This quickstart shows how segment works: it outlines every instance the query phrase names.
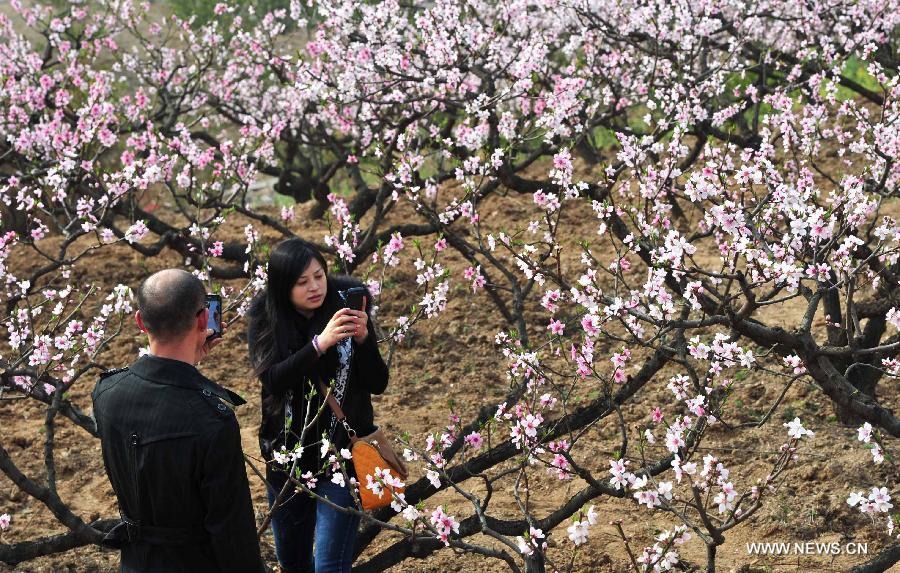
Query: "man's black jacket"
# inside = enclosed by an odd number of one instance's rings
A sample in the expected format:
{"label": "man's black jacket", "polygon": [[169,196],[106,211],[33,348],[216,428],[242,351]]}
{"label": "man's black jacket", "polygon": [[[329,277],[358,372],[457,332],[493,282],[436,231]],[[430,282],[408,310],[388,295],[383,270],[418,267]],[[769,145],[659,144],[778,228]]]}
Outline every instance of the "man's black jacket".
{"label": "man's black jacket", "polygon": [[243,404],[237,396],[201,375],[198,370],[186,362],[146,355],[128,368],[103,375],[92,394],[95,414],[105,464],[124,522],[111,537],[122,546],[121,573],[228,572],[263,572],[238,423],[232,410],[220,400]]}

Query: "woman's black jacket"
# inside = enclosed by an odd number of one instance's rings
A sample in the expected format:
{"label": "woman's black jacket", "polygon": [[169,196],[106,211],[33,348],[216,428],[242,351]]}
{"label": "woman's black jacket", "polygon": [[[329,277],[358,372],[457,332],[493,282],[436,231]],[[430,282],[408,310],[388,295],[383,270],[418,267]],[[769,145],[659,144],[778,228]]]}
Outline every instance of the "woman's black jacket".
{"label": "woman's black jacket", "polygon": [[[363,285],[351,277],[329,276],[327,294],[322,305],[309,320],[298,312],[275,326],[275,360],[260,376],[262,395],[262,417],[259,434],[261,452],[268,461],[283,445],[291,450],[300,437],[310,392],[314,392],[311,411],[314,415],[324,402],[317,388],[318,379],[327,385],[337,376],[338,360],[335,346],[318,356],[311,342],[313,335],[321,333],[335,312],[343,307],[337,291]],[[382,394],[388,385],[388,369],[379,352],[374,333],[374,326],[369,314],[368,335],[362,344],[353,343],[353,356],[342,407],[350,425],[361,437],[375,430],[371,394]],[[301,472],[319,473],[323,466],[319,445],[322,434],[330,429],[331,411],[326,404],[315,426],[307,431],[303,452],[298,466]],[[268,321],[265,310],[265,293],[261,293],[251,304],[248,315],[248,341],[251,363],[255,364],[259,351],[259,336]],[[338,448],[349,447],[349,436],[339,423],[331,439]],[[291,391],[293,418],[289,432],[285,433],[285,401]],[[368,308],[373,297],[367,295]]]}

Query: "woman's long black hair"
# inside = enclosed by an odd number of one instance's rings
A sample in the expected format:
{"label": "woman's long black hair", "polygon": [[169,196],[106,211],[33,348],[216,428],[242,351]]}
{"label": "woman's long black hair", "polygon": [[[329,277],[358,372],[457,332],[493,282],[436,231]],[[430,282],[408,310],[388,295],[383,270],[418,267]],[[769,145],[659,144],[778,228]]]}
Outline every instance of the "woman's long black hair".
{"label": "woman's long black hair", "polygon": [[[296,314],[291,299],[291,292],[297,280],[314,260],[318,261],[327,275],[327,262],[315,245],[300,238],[291,238],[281,242],[272,250],[268,265],[268,277],[266,289],[262,294],[265,318],[256,340],[254,354],[251,359],[255,374],[259,376],[269,368],[278,358],[278,339],[283,340],[287,325]],[[333,296],[330,287],[326,298]]]}

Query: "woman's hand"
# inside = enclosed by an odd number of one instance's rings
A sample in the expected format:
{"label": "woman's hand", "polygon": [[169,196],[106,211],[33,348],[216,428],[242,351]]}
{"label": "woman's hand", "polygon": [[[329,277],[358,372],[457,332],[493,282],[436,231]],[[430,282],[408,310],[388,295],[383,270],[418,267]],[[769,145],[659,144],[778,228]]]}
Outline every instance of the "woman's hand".
{"label": "woman's hand", "polygon": [[318,336],[318,345],[321,351],[324,352],[339,342],[343,340],[357,335],[360,320],[358,311],[346,308],[342,308],[335,313],[322,332]]}
{"label": "woman's hand", "polygon": [[353,340],[358,344],[362,344],[365,340],[368,334],[367,323],[368,325],[368,316],[366,312],[367,304],[367,297],[363,296],[362,311],[353,311],[358,318],[357,325],[357,330]]}

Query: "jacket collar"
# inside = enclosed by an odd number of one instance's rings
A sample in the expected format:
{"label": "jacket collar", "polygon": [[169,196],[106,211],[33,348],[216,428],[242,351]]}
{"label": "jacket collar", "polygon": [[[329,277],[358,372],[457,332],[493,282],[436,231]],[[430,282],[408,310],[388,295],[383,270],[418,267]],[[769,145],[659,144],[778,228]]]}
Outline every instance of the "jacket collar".
{"label": "jacket collar", "polygon": [[130,368],[134,374],[157,383],[199,391],[206,390],[235,406],[247,403],[240,396],[203,376],[193,365],[179,360],[160,357],[148,354],[138,359]]}

